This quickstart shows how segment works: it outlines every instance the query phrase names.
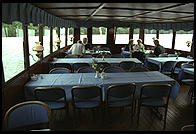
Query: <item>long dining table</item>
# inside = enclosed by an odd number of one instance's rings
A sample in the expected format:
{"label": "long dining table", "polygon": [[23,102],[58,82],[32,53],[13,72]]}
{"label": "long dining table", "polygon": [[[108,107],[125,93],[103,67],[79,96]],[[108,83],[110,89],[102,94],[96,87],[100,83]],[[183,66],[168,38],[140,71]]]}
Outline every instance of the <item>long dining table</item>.
{"label": "long dining table", "polygon": [[177,57],[147,57],[147,62],[150,62],[159,66],[159,71],[160,71],[163,64],[168,61],[175,61],[176,63],[182,61],[188,62],[193,61],[195,60],[191,58],[181,57],[175,58]]}
{"label": "long dining table", "polygon": [[71,88],[74,86],[82,86],[93,85],[97,85],[101,86],[102,89],[103,101],[105,101],[107,95],[106,94],[107,87],[114,84],[132,83],[136,83],[136,87],[135,98],[139,97],[140,90],[142,85],[146,83],[167,83],[172,85],[171,99],[175,99],[177,97],[179,90],[179,86],[178,82],[171,78],[163,74],[158,71],[150,71],[148,72],[132,72],[112,73],[106,73],[107,77],[107,78],[104,79],[100,78],[95,78],[95,73],[79,73],[59,74],[37,74],[38,79],[36,80],[31,80],[25,84],[24,88],[25,96],[26,100],[33,100],[35,99],[33,95],[34,89],[37,87],[42,87],[47,86],[51,87],[55,86],[59,86],[64,88],[66,93],[67,101],[71,101]]}
{"label": "long dining table", "polygon": [[[74,63],[87,63],[91,65],[92,65],[93,61],[92,58],[58,58],[56,59],[51,62],[50,61],[49,67],[51,67],[54,65],[52,64],[59,63],[68,63],[72,65]],[[101,58],[96,58],[94,59],[98,62],[107,62],[111,64],[113,66],[117,66],[119,65],[121,61],[134,61],[136,64],[136,66],[141,66],[142,64],[142,62],[136,58],[104,58],[104,60]]]}

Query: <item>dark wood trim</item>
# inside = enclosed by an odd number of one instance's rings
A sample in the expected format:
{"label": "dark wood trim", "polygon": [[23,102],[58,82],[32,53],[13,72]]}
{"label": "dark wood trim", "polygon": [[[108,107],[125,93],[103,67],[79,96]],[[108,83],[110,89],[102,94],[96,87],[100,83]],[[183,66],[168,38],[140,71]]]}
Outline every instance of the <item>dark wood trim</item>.
{"label": "dark wood trim", "polygon": [[[38,28],[39,26],[39,41],[42,43],[40,43],[43,47],[43,26],[39,25]],[[41,59],[43,59],[43,54],[44,50],[42,53]]]}
{"label": "dark wood trim", "polygon": [[24,59],[24,65],[25,69],[27,69],[28,70],[30,65],[29,56],[29,50],[28,35],[28,26],[23,25],[23,45]]}
{"label": "dark wood trim", "polygon": [[142,39],[143,44],[144,42],[144,29],[140,29],[139,32],[139,39]]}
{"label": "dark wood trim", "polygon": [[[60,27],[57,27],[57,35],[60,38]],[[58,50],[60,50],[60,45],[58,46]],[[61,44],[61,43],[60,43]]]}
{"label": "dark wood trim", "polygon": [[176,31],[174,30],[173,29],[173,33],[172,44],[172,48],[170,49],[174,50],[175,46]]}
{"label": "dark wood trim", "polygon": [[133,39],[133,37],[134,29],[130,27],[129,34],[129,40],[132,39]]}
{"label": "dark wood trim", "polygon": [[65,48],[67,46],[68,36],[68,28],[65,28]]}
{"label": "dark wood trim", "polygon": [[88,43],[92,44],[92,27],[88,27],[90,28],[87,28],[87,33]]}
{"label": "dark wood trim", "polygon": [[192,57],[194,57],[194,29],[193,31],[192,43],[191,48],[191,52],[190,52]]}
{"label": "dark wood trim", "polygon": [[50,27],[50,54],[54,53],[53,52],[53,29],[54,28]]}
{"label": "dark wood trim", "polygon": [[86,21],[87,21],[94,15],[102,9],[105,5],[105,3],[101,3],[96,10],[95,10],[91,13],[89,17],[87,17]]}
{"label": "dark wood trim", "polygon": [[159,30],[157,30],[156,33],[156,38],[159,39]]}
{"label": "dark wood trim", "polygon": [[76,43],[79,39],[80,41],[80,28],[74,28],[74,43]]}

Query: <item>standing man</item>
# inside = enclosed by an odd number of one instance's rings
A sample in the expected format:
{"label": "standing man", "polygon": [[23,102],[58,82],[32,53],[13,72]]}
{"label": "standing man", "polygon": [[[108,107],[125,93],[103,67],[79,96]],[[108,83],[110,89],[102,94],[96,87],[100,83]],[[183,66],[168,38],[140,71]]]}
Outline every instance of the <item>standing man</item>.
{"label": "standing man", "polygon": [[81,55],[85,54],[85,46],[83,45],[81,40],[78,40],[77,43],[73,44],[69,50],[68,49],[68,53],[70,53],[74,55]]}

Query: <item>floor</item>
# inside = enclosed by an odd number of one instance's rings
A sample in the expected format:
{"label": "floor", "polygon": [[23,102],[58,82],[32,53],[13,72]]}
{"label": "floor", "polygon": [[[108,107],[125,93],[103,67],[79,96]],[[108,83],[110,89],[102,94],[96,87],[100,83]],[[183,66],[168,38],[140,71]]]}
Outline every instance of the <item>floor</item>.
{"label": "floor", "polygon": [[[68,114],[67,116],[65,110],[57,110],[53,112],[54,126],[55,131],[162,131],[163,125],[163,121],[160,121],[152,112],[149,108],[142,108],[141,111],[140,117],[140,121],[139,125],[135,125],[137,124],[137,117],[138,116],[134,115],[132,121],[131,118],[130,108],[127,108],[122,111],[118,109],[112,109],[112,115],[110,116],[106,116],[103,118],[102,114],[98,112],[94,113],[96,114],[95,118],[91,118],[93,117],[93,112],[90,110],[85,110],[81,111],[81,117],[80,119],[75,116],[74,115],[72,111],[74,111],[73,110],[70,105],[69,113],[69,117]],[[190,103],[190,96],[188,95],[188,91],[189,87],[186,85],[182,85],[180,89],[179,94],[175,101],[174,100],[170,100],[168,108],[167,121],[167,123],[165,131],[180,131],[181,129],[184,125],[193,124],[194,122],[194,102]]]}

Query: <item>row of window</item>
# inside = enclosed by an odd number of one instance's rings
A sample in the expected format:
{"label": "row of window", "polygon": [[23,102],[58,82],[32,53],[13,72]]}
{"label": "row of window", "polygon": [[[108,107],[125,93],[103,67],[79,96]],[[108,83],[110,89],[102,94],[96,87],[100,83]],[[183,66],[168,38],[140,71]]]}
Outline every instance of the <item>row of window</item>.
{"label": "row of window", "polygon": [[[24,70],[24,63],[23,40],[23,34],[22,23],[18,22],[13,22],[12,25],[8,24],[2,23],[2,57],[3,65],[5,80],[6,81],[10,79],[19,73]],[[39,59],[35,55],[36,52],[31,49],[35,46],[35,42],[39,42],[39,26],[33,26],[31,23],[28,27],[28,36],[30,59],[30,66],[34,64]],[[190,52],[191,48],[186,45],[186,41],[189,40],[191,41],[193,36],[193,31],[186,32],[184,31],[177,31],[176,34],[175,45],[174,49],[186,51]],[[92,29],[92,44],[106,44],[107,32],[107,28],[103,27],[98,28],[94,27]],[[116,30],[115,44],[127,44],[129,41],[129,28],[118,27]],[[172,41],[173,35],[172,30],[167,31],[163,30],[159,30],[159,36],[160,44],[166,48],[172,48]],[[43,58],[50,54],[50,30],[46,25],[43,29],[43,47],[44,45]],[[156,30],[148,30],[144,29],[144,44],[150,45],[154,46],[152,39],[154,37],[156,37]],[[65,32],[65,28],[60,28],[60,37],[61,41],[60,48],[65,47],[65,38],[66,34]],[[58,49],[55,42],[58,36],[57,33],[57,28],[53,28],[53,52]],[[69,27],[68,32],[68,39],[67,44],[70,45],[73,43],[72,36],[73,38],[74,29]],[[81,26],[80,31],[80,37],[81,41],[84,37],[87,37],[87,28]],[[135,44],[139,36],[139,29],[134,29],[133,37]]]}

